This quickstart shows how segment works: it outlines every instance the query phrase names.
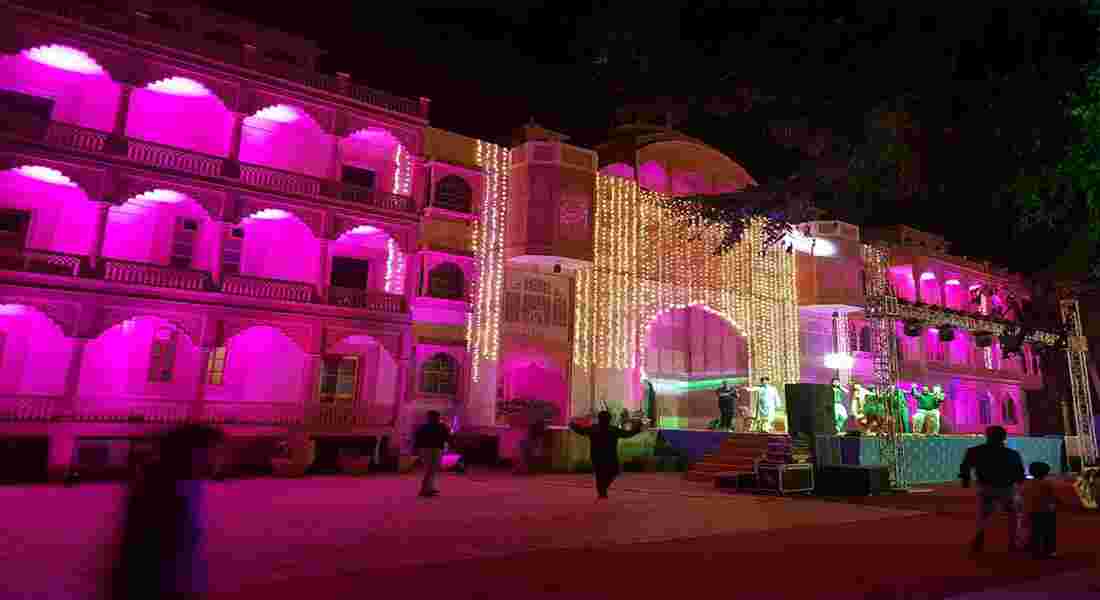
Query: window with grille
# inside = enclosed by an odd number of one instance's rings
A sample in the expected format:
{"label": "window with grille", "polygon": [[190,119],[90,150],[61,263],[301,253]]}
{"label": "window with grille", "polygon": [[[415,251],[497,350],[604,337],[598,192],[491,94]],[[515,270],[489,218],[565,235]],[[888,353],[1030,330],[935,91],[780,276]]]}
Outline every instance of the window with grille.
{"label": "window with grille", "polygon": [[224,382],[224,375],[226,367],[227,355],[227,348],[223,345],[212,350],[209,355],[207,369],[207,384],[212,385],[222,385]]}
{"label": "window with grille", "polygon": [[376,179],[376,173],[371,170],[345,165],[342,168],[342,181],[356,186],[370,190],[374,190]]}
{"label": "window with grille", "polygon": [[428,277],[428,296],[437,298],[461,300],[464,296],[464,274],[460,267],[452,263],[443,263],[430,270]]}
{"label": "window with grille", "polygon": [[148,377],[150,382],[172,382],[177,348],[178,333],[174,328],[162,327],[155,330],[150,353],[150,361]]}
{"label": "window with grille", "polygon": [[31,212],[9,210],[0,212],[0,250],[21,250],[25,247],[31,216]]}
{"label": "window with grille", "polygon": [[191,269],[198,232],[198,223],[195,219],[177,218],[174,231],[170,263],[174,268]]}
{"label": "window with grille", "polygon": [[244,233],[244,228],[235,228],[229,232],[223,242],[222,255],[222,272],[225,274],[239,274],[241,265],[243,249]]}
{"label": "window with grille", "polygon": [[421,391],[424,393],[453,395],[457,394],[458,370],[456,361],[448,355],[443,353],[434,354],[423,366],[421,374]]}
{"label": "window with grille", "polygon": [[360,291],[367,290],[369,275],[369,261],[347,257],[337,256],[332,259],[330,282],[332,286]]}
{"label": "window with grille", "polygon": [[319,402],[327,404],[339,403],[348,404],[353,404],[357,397],[357,389],[359,358],[354,356],[330,356],[323,359],[320,385]]}
{"label": "window with grille", "polygon": [[444,209],[469,213],[472,209],[472,191],[468,183],[461,177],[452,175],[441,178],[436,185],[436,192],[434,200],[435,205]]}

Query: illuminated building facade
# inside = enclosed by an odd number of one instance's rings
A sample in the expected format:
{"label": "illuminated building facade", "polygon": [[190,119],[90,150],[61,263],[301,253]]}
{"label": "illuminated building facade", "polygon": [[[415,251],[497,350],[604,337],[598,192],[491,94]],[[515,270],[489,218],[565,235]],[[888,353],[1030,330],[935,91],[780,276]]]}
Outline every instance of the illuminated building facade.
{"label": "illuminated building facade", "polygon": [[[851,246],[831,258],[783,251],[762,252],[760,231],[753,230],[737,250],[720,256],[712,252],[719,231],[692,232],[657,202],[660,197],[737,190],[753,182],[743,167],[705,144],[660,127],[623,127],[595,151],[570,145],[564,136],[530,125],[507,148],[429,127],[429,100],[401,98],[314,70],[319,50],[309,42],[203,11],[158,12],[156,3],[131,1],[119,12],[54,3],[0,6],[0,412],[0,434],[31,472],[38,463],[56,477],[74,465],[88,473],[126,465],[136,441],[174,423],[197,420],[223,425],[237,464],[261,467],[283,439],[289,469],[381,460],[408,446],[410,430],[425,411],[436,408],[465,428],[494,430],[502,424],[497,407],[512,400],[541,400],[558,407],[558,423],[600,407],[643,409],[648,384],[657,388],[655,414],[665,426],[700,427],[714,417],[713,381],[770,378],[774,384],[823,380],[820,324],[843,313],[845,349],[860,353],[858,232],[832,237],[817,223],[820,245]],[[1020,400],[1033,378],[979,352],[929,345],[904,353],[911,377],[964,378],[962,388]],[[958,303],[954,289],[987,282],[988,274],[947,259],[914,255],[894,268],[919,297]],[[967,357],[964,373],[934,352]],[[979,425],[969,413],[954,420],[959,428]]]}

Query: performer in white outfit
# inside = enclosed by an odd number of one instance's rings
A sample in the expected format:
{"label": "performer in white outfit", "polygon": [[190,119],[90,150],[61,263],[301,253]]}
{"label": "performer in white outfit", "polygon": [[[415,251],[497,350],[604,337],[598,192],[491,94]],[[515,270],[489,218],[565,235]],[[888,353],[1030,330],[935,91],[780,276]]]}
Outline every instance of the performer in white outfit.
{"label": "performer in white outfit", "polygon": [[771,432],[774,415],[780,400],[777,388],[770,384],[770,379],[767,377],[761,377],[759,386],[749,388],[753,391],[758,392],[757,409],[756,413],[757,419],[756,427],[757,431],[767,433]]}

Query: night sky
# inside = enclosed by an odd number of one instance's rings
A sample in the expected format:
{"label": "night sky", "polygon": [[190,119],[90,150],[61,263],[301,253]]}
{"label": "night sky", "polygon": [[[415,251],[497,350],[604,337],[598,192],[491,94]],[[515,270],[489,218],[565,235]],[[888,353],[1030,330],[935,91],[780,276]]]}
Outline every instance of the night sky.
{"label": "night sky", "polygon": [[[316,40],[328,53],[321,70],[350,72],[358,82],[406,96],[432,98],[432,125],[479,138],[504,142],[511,130],[533,118],[542,125],[570,135],[577,144],[591,147],[604,139],[619,106],[660,100],[683,109],[686,117],[677,127],[732,155],[759,181],[788,174],[805,157],[775,144],[766,125],[776,119],[802,119],[858,139],[869,109],[904,94],[920,97],[921,124],[926,130],[963,132],[966,142],[942,141],[928,152],[943,179],[988,181],[999,177],[1007,159],[984,151],[1007,146],[1003,136],[1028,137],[1032,131],[1054,129],[1064,96],[1082,81],[1081,70],[1097,53],[1096,21],[1088,17],[1080,2],[1026,3],[1023,8],[927,12],[882,8],[880,3],[831,3],[840,9],[763,10],[754,2],[732,8],[705,2],[683,8],[666,3],[606,3],[585,7],[510,3],[500,8],[424,8],[405,3],[329,2],[306,14],[300,4],[270,2],[258,6],[207,2],[211,7]],[[988,185],[976,185],[910,204],[877,203],[864,222],[906,222],[950,237],[961,254],[988,257],[1026,271],[1043,267],[1055,254],[1003,250],[1013,216],[994,201]],[[1013,239],[1016,244],[1066,244],[1064,233]]]}

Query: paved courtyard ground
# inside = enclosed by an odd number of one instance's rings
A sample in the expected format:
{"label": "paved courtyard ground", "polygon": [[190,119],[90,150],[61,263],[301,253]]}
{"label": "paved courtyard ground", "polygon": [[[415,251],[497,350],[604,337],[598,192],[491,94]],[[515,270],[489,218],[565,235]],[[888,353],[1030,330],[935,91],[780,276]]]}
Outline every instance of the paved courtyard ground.
{"label": "paved courtyard ground", "polygon": [[[1059,580],[1089,589],[1098,546],[1100,518],[1087,518],[1062,535],[1064,559],[1042,564],[992,548],[989,556],[975,561],[965,556],[964,543],[973,530],[971,517],[936,508],[922,510],[810,499],[729,494],[670,474],[627,474],[615,485],[610,502],[596,503],[589,477],[570,475],[518,478],[494,472],[442,478],[442,497],[417,499],[414,477],[321,477],[298,480],[262,479],[209,483],[207,516],[212,597],[294,599],[361,598],[393,593],[412,598],[670,598],[736,591],[756,597],[935,597]],[[118,521],[122,487],[88,483],[72,489],[50,486],[0,487],[0,563],[3,598],[93,598],[112,555],[112,537]]]}

